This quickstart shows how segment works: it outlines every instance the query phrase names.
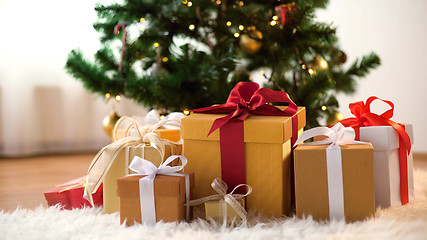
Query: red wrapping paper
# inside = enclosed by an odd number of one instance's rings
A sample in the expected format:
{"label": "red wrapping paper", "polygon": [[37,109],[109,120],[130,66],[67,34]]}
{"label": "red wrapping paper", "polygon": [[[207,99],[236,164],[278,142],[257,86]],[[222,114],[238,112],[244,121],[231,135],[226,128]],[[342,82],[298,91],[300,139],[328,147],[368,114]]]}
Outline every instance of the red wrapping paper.
{"label": "red wrapping paper", "polygon": [[[86,176],[69,181],[63,184],[48,191],[44,192],[45,197],[49,206],[53,206],[59,203],[63,209],[70,210],[76,208],[91,207],[91,204],[87,200],[83,198],[84,190],[84,181]],[[103,190],[102,183],[97,192],[93,196],[95,206],[101,206],[103,202],[103,195],[102,188]]]}

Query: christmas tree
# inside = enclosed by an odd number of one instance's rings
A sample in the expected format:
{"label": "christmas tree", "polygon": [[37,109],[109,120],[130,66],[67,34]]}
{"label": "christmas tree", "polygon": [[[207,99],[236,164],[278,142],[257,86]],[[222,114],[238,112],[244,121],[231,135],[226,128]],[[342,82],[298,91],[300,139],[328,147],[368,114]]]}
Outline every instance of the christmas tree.
{"label": "christmas tree", "polygon": [[104,95],[121,95],[132,99],[148,107],[173,111],[198,108],[225,102],[231,90],[238,81],[253,81],[253,74],[261,74],[265,81],[264,87],[287,92],[297,105],[307,107],[307,127],[319,126],[319,119],[326,117],[331,118],[336,114],[338,103],[335,95],[340,92],[351,93],[355,91],[356,79],[364,76],[372,69],[380,65],[380,58],[373,52],[357,60],[346,69],[342,66],[348,56],[338,47],[335,27],[330,24],[316,21],[315,10],[326,7],[327,0],[305,0],[290,2],[282,0],[269,1],[253,0],[238,1],[232,0],[142,0],[138,1],[128,0],[121,3],[106,5],[97,4],[95,8],[99,18],[94,27],[101,35],[102,48],[97,51],[94,62],[87,60],[81,51],[75,48],[69,55],[65,68],[90,91]]}

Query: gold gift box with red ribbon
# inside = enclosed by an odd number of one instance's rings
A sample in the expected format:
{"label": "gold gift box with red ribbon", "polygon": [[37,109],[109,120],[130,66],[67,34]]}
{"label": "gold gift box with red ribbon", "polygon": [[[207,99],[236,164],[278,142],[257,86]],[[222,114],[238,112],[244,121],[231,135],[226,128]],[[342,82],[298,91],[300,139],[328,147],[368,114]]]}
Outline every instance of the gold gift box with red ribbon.
{"label": "gold gift box with red ribbon", "polygon": [[[237,181],[237,185],[244,182],[253,188],[253,193],[246,198],[246,206],[248,210],[255,210],[266,215],[280,217],[291,212],[292,180],[291,138],[301,132],[305,124],[305,107],[297,107],[293,102],[287,107],[279,109],[265,102],[271,100],[279,103],[287,94],[283,92],[279,92],[268,89],[259,88],[258,84],[249,82],[236,85],[229,97],[237,95],[246,96],[231,103],[225,103],[234,106],[242,114],[248,114],[242,123],[242,142],[229,142],[225,146],[221,143],[235,137],[233,129],[227,128],[227,123],[218,130],[208,135],[215,121],[228,116],[227,114],[218,114],[196,113],[182,119],[182,134],[184,142],[184,155],[190,160],[184,171],[194,172],[197,184],[194,190],[194,197],[199,198],[216,193],[208,186],[215,177],[221,177],[232,189],[236,185],[230,184],[223,172],[227,170],[232,179],[237,173],[234,169],[224,165],[224,157],[233,159],[233,153],[242,150],[244,155],[243,168],[238,167],[245,177],[245,181]],[[257,107],[267,109],[278,115],[292,108],[292,114],[281,116],[254,115]],[[257,105],[254,100],[265,99]],[[230,155],[224,152],[224,147],[228,148]],[[232,165],[236,162],[232,160],[227,163]],[[248,94],[244,93],[247,89]]]}

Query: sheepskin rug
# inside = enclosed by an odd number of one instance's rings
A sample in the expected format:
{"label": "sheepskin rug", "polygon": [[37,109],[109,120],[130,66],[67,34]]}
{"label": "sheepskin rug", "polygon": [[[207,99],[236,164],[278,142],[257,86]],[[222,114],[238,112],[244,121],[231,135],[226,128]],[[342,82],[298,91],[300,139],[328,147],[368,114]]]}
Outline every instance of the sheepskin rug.
{"label": "sheepskin rug", "polygon": [[119,214],[103,214],[100,208],[77,209],[69,211],[61,210],[57,207],[52,207],[45,209],[41,207],[35,210],[18,209],[10,213],[0,212],[0,239],[123,239],[127,240],[138,239],[230,239],[234,240],[241,239],[249,240],[254,239],[348,239],[427,239],[427,171],[415,170],[414,174],[415,180],[415,199],[405,206],[389,209],[378,209],[375,218],[369,219],[365,221],[347,224],[343,222],[321,222],[313,221],[310,217],[306,219],[300,219],[293,217],[278,219],[264,219],[251,215],[247,223],[236,227],[229,227],[209,221],[199,220],[188,223],[159,223],[154,226],[137,225],[130,227],[120,225]]}

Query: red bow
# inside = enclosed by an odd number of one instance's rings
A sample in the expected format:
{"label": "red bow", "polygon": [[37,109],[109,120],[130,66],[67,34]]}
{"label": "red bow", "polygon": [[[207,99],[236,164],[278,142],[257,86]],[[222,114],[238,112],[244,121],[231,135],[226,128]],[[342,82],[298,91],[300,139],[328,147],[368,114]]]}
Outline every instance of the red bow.
{"label": "red bow", "polygon": [[[232,90],[225,104],[213,106],[192,110],[197,113],[211,113],[215,114],[226,113],[230,113],[226,116],[215,120],[208,134],[209,135],[217,129],[221,127],[232,119],[245,120],[249,114],[259,115],[282,116],[293,116],[297,111],[297,105],[292,101],[287,93],[273,90],[266,88],[260,88],[259,84],[252,82],[239,82]],[[289,106],[283,111],[276,107],[268,104],[274,102],[282,102],[289,103]]]}
{"label": "red bow", "polygon": [[[363,101],[356,102],[349,105],[351,112],[355,117],[353,118],[349,118],[339,121],[345,126],[354,128],[356,133],[356,139],[359,140],[360,138],[360,134],[359,127],[380,126],[390,126],[394,128],[399,135],[399,155],[400,177],[400,189],[401,199],[402,205],[407,203],[409,201],[408,192],[407,162],[407,154],[409,154],[411,150],[411,142],[409,136],[405,130],[403,125],[397,123],[389,119],[393,116],[394,105],[391,101],[383,100],[377,97],[373,96],[367,99],[365,104]],[[371,112],[370,105],[374,100],[379,100],[384,102],[390,106],[390,109],[379,115]]]}
{"label": "red bow", "polygon": [[[292,133],[292,141],[296,140],[298,136],[298,118],[296,114],[297,110],[297,106],[289,97],[287,93],[264,88],[260,88],[258,84],[253,82],[239,82],[232,90],[225,104],[192,110],[197,113],[214,113],[212,114],[228,113],[228,115],[215,120],[208,134],[209,135],[220,127],[221,170],[221,174],[222,178],[231,189],[240,184],[246,183],[245,162],[244,131],[244,121],[249,114],[277,116],[292,116],[292,122],[293,126]],[[278,108],[268,104],[272,102],[286,102],[290,105],[283,111]]]}
{"label": "red bow", "polygon": [[[366,104],[361,101],[355,102],[350,104],[349,106],[351,113],[356,117],[352,118],[348,118],[340,121],[343,125],[347,127],[351,127],[357,129],[361,127],[376,126],[392,126],[398,133],[400,138],[402,138],[403,142],[408,154],[411,149],[411,144],[410,139],[404,128],[399,124],[389,119],[393,117],[394,105],[391,101],[383,100],[375,96],[371,96],[366,100]],[[379,115],[371,112],[370,105],[375,100],[379,100],[384,102],[390,106],[390,109]],[[360,131],[356,131],[357,137],[355,138],[359,139],[358,132]]]}

